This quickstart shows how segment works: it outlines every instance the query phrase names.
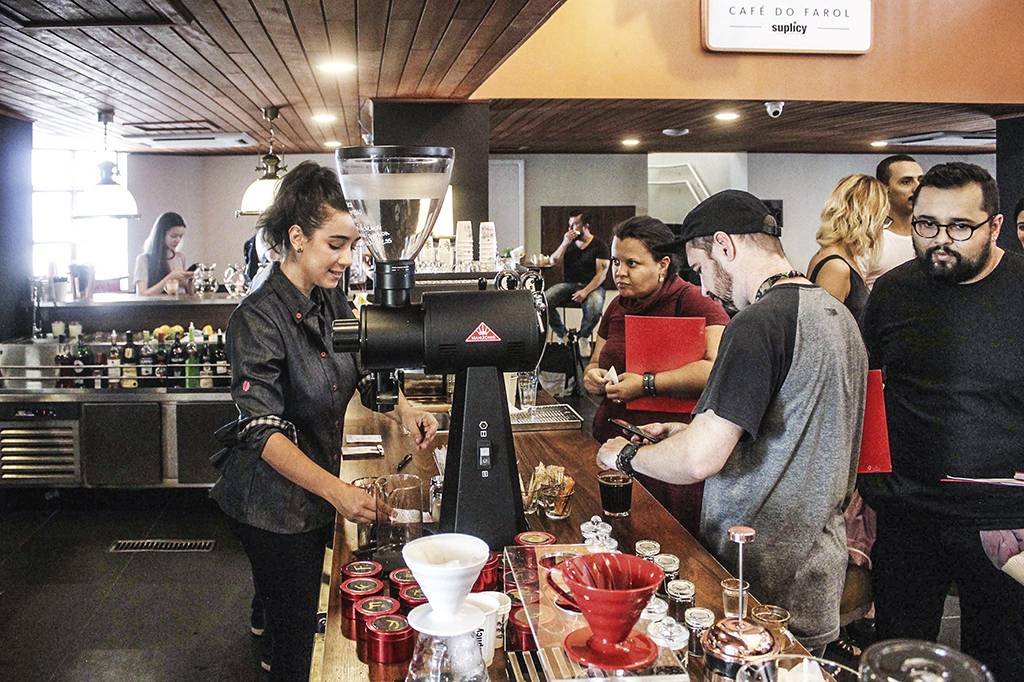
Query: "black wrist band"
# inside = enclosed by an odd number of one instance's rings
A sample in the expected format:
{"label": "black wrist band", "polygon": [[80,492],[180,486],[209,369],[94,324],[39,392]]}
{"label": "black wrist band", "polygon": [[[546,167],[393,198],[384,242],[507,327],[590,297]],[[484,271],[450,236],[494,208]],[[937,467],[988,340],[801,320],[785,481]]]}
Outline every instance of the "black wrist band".
{"label": "black wrist band", "polygon": [[644,372],[642,380],[642,388],[645,395],[652,396],[656,396],[657,392],[655,384],[655,374],[650,372]]}
{"label": "black wrist band", "polygon": [[616,459],[616,468],[626,474],[632,477],[636,474],[631,463],[633,459],[639,451],[640,446],[631,442],[627,442],[623,447]]}

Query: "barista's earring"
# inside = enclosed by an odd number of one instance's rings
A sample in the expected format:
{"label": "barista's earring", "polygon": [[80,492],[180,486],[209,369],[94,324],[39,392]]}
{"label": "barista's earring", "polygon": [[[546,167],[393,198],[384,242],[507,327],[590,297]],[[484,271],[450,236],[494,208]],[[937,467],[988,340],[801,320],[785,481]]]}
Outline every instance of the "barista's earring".
{"label": "barista's earring", "polygon": [[659,278],[658,281],[660,282],[664,282],[665,277],[664,274],[659,274]]}
{"label": "barista's earring", "polygon": [[303,247],[297,247],[296,250],[298,254],[301,254],[303,251]]}

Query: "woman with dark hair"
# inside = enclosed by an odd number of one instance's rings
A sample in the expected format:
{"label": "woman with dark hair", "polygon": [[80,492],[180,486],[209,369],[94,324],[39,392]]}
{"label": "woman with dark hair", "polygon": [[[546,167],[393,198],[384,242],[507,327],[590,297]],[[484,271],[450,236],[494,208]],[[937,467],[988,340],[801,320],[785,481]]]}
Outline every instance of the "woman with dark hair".
{"label": "woman with dark hair", "polygon": [[[670,246],[676,237],[663,222],[648,216],[635,216],[615,226],[611,252],[611,265],[618,296],[612,300],[602,318],[592,356],[584,374],[584,386],[590,394],[604,397],[593,420],[593,435],[600,443],[622,434],[621,429],[607,420],[617,418],[636,424],[680,420],[680,414],[627,410],[626,402],[647,394],[698,397],[706,384],[728,316],[720,304],[702,295],[701,289],[680,279],[678,257]],[[625,319],[627,315],[666,317],[704,317],[706,324],[705,358],[670,371],[656,373],[650,380],[653,384],[645,393],[643,376],[625,372]],[[696,534],[699,529],[702,485],[682,486],[667,484],[638,474],[638,479],[687,529]],[[608,369],[615,366],[618,377],[618,383],[608,381]]]}
{"label": "woman with dark hair", "polygon": [[[346,207],[336,173],[307,160],[294,168],[282,180],[273,203],[257,221],[269,244],[280,249],[283,260],[274,263],[265,281],[245,298],[229,319],[227,347],[232,370],[231,393],[240,418],[217,434],[226,447],[213,458],[222,475],[211,491],[250,559],[257,591],[265,609],[267,631],[272,638],[271,678],[277,680],[305,679],[308,675],[325,543],[330,539],[336,512],[354,522],[374,521],[375,503],[369,494],[339,478],[345,410],[361,379],[354,355],[333,353],[331,339],[332,320],[353,317],[352,308],[338,285],[352,261],[352,247],[360,237]],[[402,397],[389,416],[408,430],[420,452],[429,451],[438,425],[433,415],[416,410]]]}
{"label": "woman with dark hair", "polygon": [[136,259],[133,282],[136,294],[148,296],[157,295],[184,285],[189,281],[193,274],[186,269],[185,256],[178,251],[183,240],[186,228],[184,219],[178,214],[173,212],[165,212],[157,218],[144,244],[144,250]]}

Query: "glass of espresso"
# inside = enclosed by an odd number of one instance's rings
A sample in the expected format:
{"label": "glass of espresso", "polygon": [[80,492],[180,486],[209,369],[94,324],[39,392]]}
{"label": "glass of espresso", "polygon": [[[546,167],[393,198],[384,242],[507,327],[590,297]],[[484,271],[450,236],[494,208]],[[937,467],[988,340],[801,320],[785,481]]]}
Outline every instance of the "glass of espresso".
{"label": "glass of espresso", "polygon": [[631,505],[631,496],[633,479],[625,473],[615,470],[609,470],[599,473],[598,478],[603,511],[607,516],[620,517],[629,516]]}

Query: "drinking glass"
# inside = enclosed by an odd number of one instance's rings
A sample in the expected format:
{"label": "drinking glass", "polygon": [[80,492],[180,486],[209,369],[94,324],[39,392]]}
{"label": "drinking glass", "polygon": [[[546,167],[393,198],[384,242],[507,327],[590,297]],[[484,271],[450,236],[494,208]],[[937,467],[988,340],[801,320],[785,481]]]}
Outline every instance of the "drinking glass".
{"label": "drinking glass", "polygon": [[599,473],[598,478],[603,513],[608,516],[619,517],[629,516],[631,505],[631,495],[633,479],[624,473],[616,470],[610,470]]}
{"label": "drinking glass", "polygon": [[536,370],[532,371],[518,373],[518,387],[520,404],[520,408],[528,412],[532,412],[536,405],[538,376]]}
{"label": "drinking glass", "polygon": [[[746,617],[747,604],[745,599],[742,608],[742,613],[740,602],[741,582],[735,578],[730,578],[721,581],[723,608],[723,612],[727,618],[733,618]],[[742,590],[745,592],[749,590],[749,583],[742,581]]]}
{"label": "drinking glass", "polygon": [[790,612],[783,607],[769,604],[762,604],[751,609],[751,617],[758,623],[770,631],[780,647],[781,652],[793,645],[794,640],[787,627],[791,617]]}

